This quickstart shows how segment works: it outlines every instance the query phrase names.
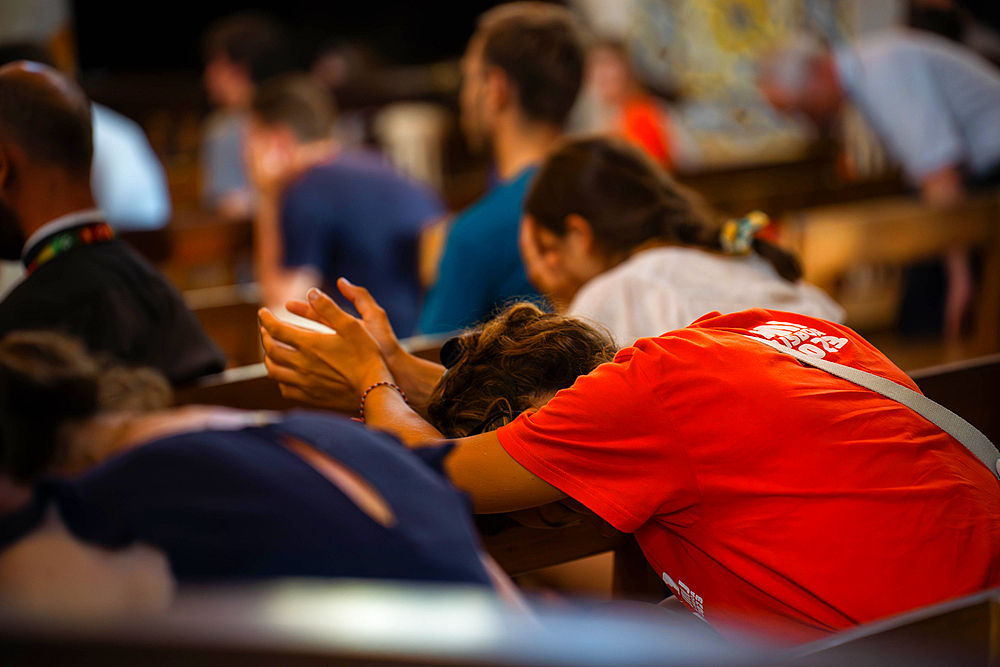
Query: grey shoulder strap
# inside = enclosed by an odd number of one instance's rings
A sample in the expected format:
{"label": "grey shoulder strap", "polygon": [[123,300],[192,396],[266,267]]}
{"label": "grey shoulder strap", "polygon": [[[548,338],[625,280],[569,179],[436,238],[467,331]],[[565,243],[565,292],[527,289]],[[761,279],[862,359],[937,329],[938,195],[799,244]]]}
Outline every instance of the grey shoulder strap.
{"label": "grey shoulder strap", "polygon": [[745,336],[795,358],[801,362],[826,371],[836,376],[873,391],[896,401],[908,407],[939,427],[967,448],[1000,480],[1000,453],[990,440],[972,425],[951,411],[928,398],[899,384],[873,374],[797,351],[776,342],[752,336]]}

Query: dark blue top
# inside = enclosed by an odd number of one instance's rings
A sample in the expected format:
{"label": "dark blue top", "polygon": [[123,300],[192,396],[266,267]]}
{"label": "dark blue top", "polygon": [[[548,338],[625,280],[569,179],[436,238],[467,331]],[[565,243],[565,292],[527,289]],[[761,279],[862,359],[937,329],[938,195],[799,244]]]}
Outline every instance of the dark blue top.
{"label": "dark blue top", "polygon": [[419,329],[424,334],[442,333],[463,329],[491,316],[499,307],[519,299],[538,300],[540,296],[527,280],[518,245],[519,228],[524,198],[537,167],[530,167],[512,179],[498,186],[456,218],[443,253],[438,281],[427,295],[421,315]]}
{"label": "dark blue top", "polygon": [[[489,584],[481,563],[467,499],[447,482],[438,469],[448,448],[411,451],[389,436],[368,431],[344,418],[298,412],[273,425],[228,431],[206,431],[177,435],[145,444],[105,462],[74,481],[49,478],[37,483],[33,504],[0,520],[0,549],[12,544],[39,524],[49,503],[55,501],[68,528],[80,539],[115,549],[139,541],[156,547],[166,553],[178,582],[227,581],[289,576],[324,577],[361,577]],[[288,435],[313,446],[366,480],[391,508],[397,523],[390,529],[372,519],[329,480],[282,443]]]}
{"label": "dark blue top", "polygon": [[284,262],[287,267],[312,267],[321,273],[329,291],[343,305],[347,305],[334,287],[336,279],[342,277],[367,288],[386,311],[397,336],[409,336],[416,326],[420,304],[420,286],[418,272],[418,245],[421,228],[444,215],[445,210],[438,196],[427,187],[397,172],[376,153],[347,152],[310,169],[290,186],[283,199],[281,216],[284,241]]}

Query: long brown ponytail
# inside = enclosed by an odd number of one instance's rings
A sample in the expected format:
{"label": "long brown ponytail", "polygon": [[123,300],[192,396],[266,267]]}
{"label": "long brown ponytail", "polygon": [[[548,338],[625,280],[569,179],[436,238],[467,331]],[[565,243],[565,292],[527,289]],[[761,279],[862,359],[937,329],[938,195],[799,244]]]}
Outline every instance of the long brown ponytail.
{"label": "long brown ponytail", "polygon": [[[721,252],[720,227],[715,216],[699,196],[676,182],[641,151],[621,140],[609,137],[596,136],[567,140],[547,158],[535,179],[524,204],[524,210],[541,226],[559,236],[566,234],[566,217],[575,213],[587,220],[597,241],[609,255],[628,256],[644,243],[653,239]],[[801,278],[801,269],[794,255],[763,239],[754,239],[752,248],[770,262],[783,278],[793,282]]]}

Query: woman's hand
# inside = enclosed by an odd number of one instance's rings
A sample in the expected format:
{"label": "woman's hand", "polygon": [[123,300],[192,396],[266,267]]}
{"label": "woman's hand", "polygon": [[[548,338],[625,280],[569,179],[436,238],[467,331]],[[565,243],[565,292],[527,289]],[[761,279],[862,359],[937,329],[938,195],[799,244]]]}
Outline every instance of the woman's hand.
{"label": "woman's hand", "polygon": [[[340,278],[337,283],[338,290],[352,303],[359,314],[364,327],[376,341],[380,352],[391,372],[396,375],[394,368],[407,353],[403,350],[394,332],[384,309],[376,302],[367,289],[350,283],[346,278]],[[315,299],[311,301],[290,300],[286,304],[287,310],[293,314],[336,329],[335,325],[326,316],[332,305],[338,312],[343,312],[329,296],[319,291]]]}
{"label": "woman's hand", "polygon": [[251,129],[246,136],[244,146],[244,157],[248,178],[261,197],[277,199],[284,188],[294,178],[298,171],[296,160],[292,147],[275,140],[274,136],[258,129]]}
{"label": "woman's hand", "polygon": [[[334,301],[317,289],[309,291],[308,302],[289,302],[290,311],[330,326],[337,333],[319,333],[280,321],[267,308],[259,311],[266,366],[270,377],[278,382],[283,396],[317,406],[344,412],[353,412],[359,407],[361,395],[366,388],[378,382],[394,380],[383,359],[380,342],[363,321],[351,316],[338,307]],[[386,320],[382,326],[378,313],[372,309],[369,313],[375,332],[390,352],[399,345]],[[342,278],[337,285],[350,299],[353,286]],[[359,307],[359,312],[364,313],[365,307]]]}

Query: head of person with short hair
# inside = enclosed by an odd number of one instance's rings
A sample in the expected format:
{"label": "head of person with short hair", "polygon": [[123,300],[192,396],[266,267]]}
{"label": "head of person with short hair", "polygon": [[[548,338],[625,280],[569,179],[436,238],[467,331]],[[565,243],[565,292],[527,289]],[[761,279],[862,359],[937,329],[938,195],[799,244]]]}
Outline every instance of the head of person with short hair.
{"label": "head of person with short hair", "polygon": [[838,116],[845,98],[830,48],[816,36],[800,33],[767,54],[760,63],[758,85],[766,100],[779,112],[804,115],[819,127],[824,127]]}
{"label": "head of person with short hair", "polygon": [[[697,195],[680,185],[638,148],[620,139],[596,136],[567,140],[545,160],[525,201],[521,240],[521,247],[529,277],[535,285],[555,302],[564,306],[570,303],[583,285],[640,252],[658,246],[682,246],[722,253],[721,226]],[[782,277],[794,282],[802,276],[796,258],[767,241],[754,238],[752,249],[767,258]]]}
{"label": "head of person with short hair", "polygon": [[526,130],[537,126],[561,132],[581,86],[584,56],[581,38],[571,13],[564,8],[538,2],[516,2],[499,6],[481,15],[477,29],[470,41],[462,64],[463,80],[460,96],[462,126],[472,147],[487,147],[495,141],[497,132],[507,124]]}
{"label": "head of person with short hair", "polygon": [[255,11],[246,11],[223,18],[211,27],[203,37],[202,47],[205,64],[204,84],[211,101],[218,106],[231,109],[246,109],[250,104],[255,86],[263,81],[288,69],[290,65],[289,44],[284,28],[267,14]]}
{"label": "head of person with short hair", "polygon": [[0,68],[0,258],[11,260],[19,259],[26,239],[44,224],[60,216],[77,210],[94,208],[94,200],[91,191],[91,167],[93,148],[90,101],[76,84],[55,70],[39,63],[19,61]]}

